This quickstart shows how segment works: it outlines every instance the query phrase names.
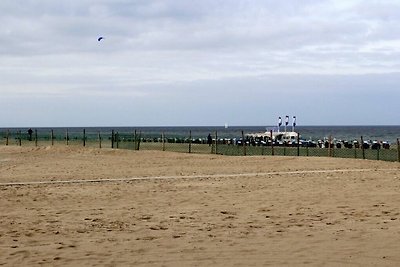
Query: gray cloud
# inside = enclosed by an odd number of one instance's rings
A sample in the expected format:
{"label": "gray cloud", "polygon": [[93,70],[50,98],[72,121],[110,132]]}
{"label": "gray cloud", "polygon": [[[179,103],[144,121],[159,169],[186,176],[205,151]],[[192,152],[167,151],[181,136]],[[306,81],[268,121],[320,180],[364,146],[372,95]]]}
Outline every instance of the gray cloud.
{"label": "gray cloud", "polygon": [[[181,0],[119,0],[115,1],[73,0],[61,3],[53,1],[16,1],[6,0],[0,2],[0,61],[0,93],[4,99],[24,98],[27,104],[33,105],[37,100],[43,105],[52,98],[65,99],[66,103],[76,95],[97,99],[99,103],[108,98],[140,99],[144,110],[167,108],[168,103],[173,103],[174,108],[184,105],[178,101],[182,96],[190,97],[192,92],[201,91],[200,97],[215,95],[225,99],[223,106],[230,110],[230,103],[236,103],[238,95],[245,90],[254,90],[256,95],[267,97],[280,91],[295,92],[298,98],[308,101],[310,93],[330,96],[331,90],[335,90],[336,95],[355,92],[362,88],[370,98],[365,98],[366,103],[375,104],[374,91],[383,86],[394,97],[398,97],[399,93],[390,89],[388,84],[396,89],[400,82],[391,76],[400,72],[399,56],[400,52],[400,20],[397,15],[400,4],[396,1],[327,1],[304,0],[299,1],[245,0],[236,1],[220,0],[187,1]],[[175,123],[190,124],[186,119],[177,119]],[[192,110],[194,116],[199,112],[200,106]],[[96,40],[98,36],[106,37],[101,43]],[[125,110],[134,112],[127,102]],[[387,121],[399,123],[398,118],[392,118]],[[30,95],[35,95],[35,101],[28,100]],[[315,87],[321,80],[325,81],[322,86]],[[259,113],[265,107],[259,102]],[[0,126],[9,123],[0,119]],[[170,118],[182,109],[170,113]],[[304,116],[312,112],[304,109]],[[20,124],[28,123],[21,117]],[[86,105],[96,105],[92,100]],[[254,108],[255,104],[248,103],[249,107]],[[208,106],[218,104],[211,101]]]}

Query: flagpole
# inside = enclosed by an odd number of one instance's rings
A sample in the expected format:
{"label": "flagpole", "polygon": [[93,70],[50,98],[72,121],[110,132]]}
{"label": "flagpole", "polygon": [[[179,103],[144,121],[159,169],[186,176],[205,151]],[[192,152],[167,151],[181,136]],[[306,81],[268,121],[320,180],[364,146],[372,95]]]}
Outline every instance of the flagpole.
{"label": "flagpole", "polygon": [[293,116],[293,123],[292,128],[292,132],[295,132],[296,122],[296,116]]}
{"label": "flagpole", "polygon": [[282,120],[280,116],[278,119],[278,132],[280,132],[280,127],[282,124]]}
{"label": "flagpole", "polygon": [[286,116],[285,121],[285,135],[287,131],[287,126],[289,122],[289,116]]}

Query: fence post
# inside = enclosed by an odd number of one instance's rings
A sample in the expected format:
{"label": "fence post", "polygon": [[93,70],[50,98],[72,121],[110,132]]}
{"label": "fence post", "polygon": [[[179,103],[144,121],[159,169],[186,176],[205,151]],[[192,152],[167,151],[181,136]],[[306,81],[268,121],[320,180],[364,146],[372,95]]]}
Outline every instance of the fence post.
{"label": "fence post", "polygon": [[192,139],[192,134],[190,129],[189,134],[189,153],[191,153]]}
{"label": "fence post", "polygon": [[10,145],[9,144],[9,130],[7,130],[6,137],[6,146]]}
{"label": "fence post", "polygon": [[332,157],[331,144],[332,140],[332,136],[330,135],[328,139],[328,157]]}
{"label": "fence post", "polygon": [[51,130],[51,144],[53,147],[54,143],[54,133],[52,128]]}
{"label": "fence post", "polygon": [[162,151],[165,151],[165,134],[166,133],[162,132]]}
{"label": "fence post", "polygon": [[39,146],[38,145],[38,140],[37,129],[35,129],[35,147]]}
{"label": "fence post", "polygon": [[116,147],[118,150],[119,146],[119,134],[117,131],[115,135],[116,141]]}
{"label": "fence post", "polygon": [[111,147],[113,150],[114,146],[114,140],[115,136],[114,138],[115,133],[114,135],[114,130],[112,130],[111,141]]}
{"label": "fence post", "polygon": [[298,133],[297,138],[297,156],[300,156],[300,136],[298,132],[297,135]]}
{"label": "fence post", "polygon": [[247,153],[246,152],[246,146],[244,136],[244,132],[242,129],[242,142],[243,150],[243,154],[245,157]]}
{"label": "fence post", "polygon": [[398,137],[397,140],[397,146],[398,158],[398,162],[400,162],[400,142]]}
{"label": "fence post", "polygon": [[283,141],[283,151],[284,149],[283,153],[285,157],[286,155],[286,141]]}
{"label": "fence post", "polygon": [[102,147],[102,140],[100,130],[98,133],[99,145],[100,150]]}
{"label": "fence post", "polygon": [[139,132],[139,136],[137,146],[137,150],[140,150],[141,136],[141,129]]}
{"label": "fence post", "polygon": [[207,144],[209,144],[210,149],[211,147],[210,154],[212,154],[214,153],[214,142],[212,136],[211,138],[211,133],[209,133],[211,139],[209,142],[208,137],[207,135]]}
{"label": "fence post", "polygon": [[18,133],[18,137],[19,141],[18,139],[19,145],[20,146],[22,146],[22,143],[21,138],[22,140],[21,134],[21,130],[19,130]]}
{"label": "fence post", "polygon": [[137,150],[137,132],[135,128],[133,135],[133,139],[134,137],[133,142],[134,150]]}
{"label": "fence post", "polygon": [[218,154],[218,149],[217,151],[218,143],[218,134],[216,130],[215,135],[215,154]]}
{"label": "fence post", "polygon": [[274,152],[274,145],[273,136],[273,132],[274,131],[270,130],[270,134],[271,148],[272,152],[271,150],[272,154],[273,157],[275,153]]}
{"label": "fence post", "polygon": [[87,146],[86,145],[86,132],[84,127],[83,132],[83,147]]}
{"label": "fence post", "polygon": [[68,147],[69,143],[69,136],[68,127],[66,130],[66,144]]}
{"label": "fence post", "polygon": [[364,145],[363,136],[361,136],[361,140],[362,154],[364,160],[365,158],[365,150]]}

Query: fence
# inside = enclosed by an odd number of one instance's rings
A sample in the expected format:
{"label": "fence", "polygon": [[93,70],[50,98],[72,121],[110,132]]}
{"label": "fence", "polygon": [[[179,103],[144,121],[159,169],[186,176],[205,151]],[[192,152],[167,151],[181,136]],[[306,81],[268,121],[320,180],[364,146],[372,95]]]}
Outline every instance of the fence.
{"label": "fence", "polygon": [[32,146],[78,146],[104,148],[126,149],[139,150],[153,150],[168,151],[188,153],[208,153],[235,156],[252,156],[257,155],[280,156],[302,156],[333,157],[363,159],[390,161],[396,161],[400,162],[400,143],[398,138],[396,144],[388,144],[368,143],[364,142],[362,137],[352,143],[338,142],[333,142],[333,137],[323,143],[324,144],[297,140],[297,142],[290,144],[280,144],[266,141],[255,140],[247,138],[243,135],[236,138],[227,138],[222,136],[218,136],[218,132],[213,133],[212,142],[208,143],[207,138],[203,137],[193,136],[191,130],[184,136],[177,136],[176,133],[161,132],[158,134],[147,134],[141,131],[133,130],[130,132],[106,131],[87,131],[83,128],[82,131],[56,130],[51,129],[45,130],[36,130],[28,131],[15,130],[13,131],[8,130],[0,132],[0,140],[3,140],[3,145]]}

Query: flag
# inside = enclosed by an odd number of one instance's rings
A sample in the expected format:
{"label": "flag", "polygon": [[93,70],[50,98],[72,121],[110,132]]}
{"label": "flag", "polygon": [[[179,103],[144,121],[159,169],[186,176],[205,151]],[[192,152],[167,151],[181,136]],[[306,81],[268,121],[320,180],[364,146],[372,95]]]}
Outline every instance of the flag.
{"label": "flag", "polygon": [[296,125],[296,116],[293,116],[293,127],[297,126]]}
{"label": "flag", "polygon": [[286,116],[285,123],[286,127],[288,125],[289,121],[289,116]]}
{"label": "flag", "polygon": [[278,126],[281,126],[282,125],[282,121],[281,117],[279,117],[278,122]]}

